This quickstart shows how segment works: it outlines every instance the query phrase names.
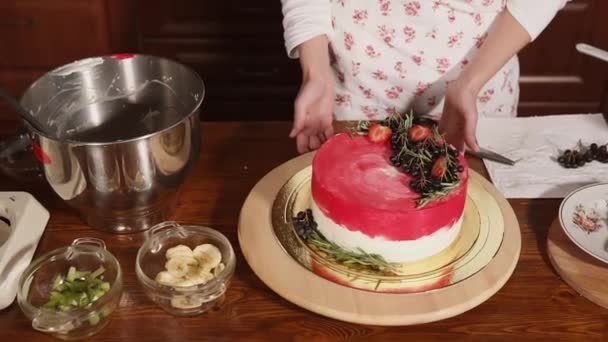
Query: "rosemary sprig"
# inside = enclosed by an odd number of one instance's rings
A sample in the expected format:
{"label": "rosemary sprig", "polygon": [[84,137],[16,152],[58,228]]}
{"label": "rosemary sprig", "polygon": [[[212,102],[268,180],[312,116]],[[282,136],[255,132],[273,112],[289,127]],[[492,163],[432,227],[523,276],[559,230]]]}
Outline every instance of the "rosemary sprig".
{"label": "rosemary sprig", "polygon": [[413,110],[408,114],[403,115],[405,116],[394,116],[390,118],[396,120],[400,123],[400,124],[399,128],[402,129],[407,132],[413,125],[414,121],[414,117]]}
{"label": "rosemary sprig", "polygon": [[398,156],[401,157],[404,155],[408,155],[412,157],[421,163],[427,162],[431,162],[431,158],[433,157],[429,154],[427,150],[421,150],[418,152],[416,152],[410,149],[404,144],[402,148],[398,153]]}
{"label": "rosemary sprig", "polygon": [[370,121],[366,121],[362,120],[363,121],[358,121],[356,126],[349,131],[351,131],[351,135],[367,135],[367,134],[372,123]]}
{"label": "rosemary sprig", "polygon": [[443,186],[441,190],[433,191],[435,192],[426,193],[417,200],[417,207],[423,207],[427,204],[433,201],[443,198],[447,196],[454,190],[458,188],[460,184],[460,180],[452,183],[442,183]]}
{"label": "rosemary sprig", "polygon": [[434,126],[432,127],[433,137],[435,141],[440,141],[438,140],[443,139],[443,135],[439,132],[438,126]]}
{"label": "rosemary sprig", "polygon": [[318,230],[314,229],[308,237],[306,241],[328,255],[339,263],[346,265],[358,265],[365,266],[373,270],[385,272],[394,272],[396,268],[396,264],[387,262],[382,256],[375,254],[370,254],[359,248],[355,251],[348,250],[326,239]]}

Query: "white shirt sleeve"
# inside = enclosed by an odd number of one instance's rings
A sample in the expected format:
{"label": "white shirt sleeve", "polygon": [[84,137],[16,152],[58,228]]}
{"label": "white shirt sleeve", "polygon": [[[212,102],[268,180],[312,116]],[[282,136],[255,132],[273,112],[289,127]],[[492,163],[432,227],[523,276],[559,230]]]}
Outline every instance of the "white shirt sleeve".
{"label": "white shirt sleeve", "polygon": [[552,20],[560,9],[562,9],[569,0],[507,0],[507,8],[513,16],[524,28],[529,34],[533,42],[540,34]]}
{"label": "white shirt sleeve", "polygon": [[329,0],[281,0],[282,4],[283,21],[285,45],[289,58],[298,58],[299,56],[297,48],[299,45],[315,37],[325,34],[330,38],[333,33],[331,18],[331,10]]}

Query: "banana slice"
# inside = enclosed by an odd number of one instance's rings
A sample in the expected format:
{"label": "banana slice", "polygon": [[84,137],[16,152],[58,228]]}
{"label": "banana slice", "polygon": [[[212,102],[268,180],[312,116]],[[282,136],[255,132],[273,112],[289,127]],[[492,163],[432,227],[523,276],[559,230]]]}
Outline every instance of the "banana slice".
{"label": "banana slice", "polygon": [[218,248],[213,245],[209,244],[203,244],[197,246],[193,251],[194,257],[199,261],[199,267],[205,270],[209,271],[216,267],[221,262],[222,258],[221,252]]}
{"label": "banana slice", "polygon": [[192,284],[199,285],[205,284],[209,281],[215,277],[209,273],[205,273],[207,274],[201,274],[187,279],[192,282],[194,283]]}
{"label": "banana slice", "polygon": [[225,266],[224,264],[220,262],[213,270],[213,275],[216,276],[222,272],[225,268]]}
{"label": "banana slice", "polygon": [[215,278],[214,274],[205,269],[200,269],[200,272],[198,276],[198,279],[201,279],[206,283],[210,281]]}
{"label": "banana slice", "polygon": [[[193,251],[187,245],[178,245],[167,250],[166,255],[167,260],[165,264],[166,271],[159,272],[156,277],[157,282],[164,285],[176,287],[188,287],[201,284],[205,284],[211,280],[223,270],[225,266],[222,262],[222,256],[220,250],[212,244],[200,244]],[[201,302],[196,302],[192,297],[182,296],[174,296],[171,301],[172,306],[177,308],[188,309],[200,306]]]}
{"label": "banana slice", "polygon": [[199,299],[188,296],[182,295],[176,295],[178,296],[173,296],[171,300],[171,305],[176,308],[181,309],[193,309],[199,307],[202,303],[203,302]]}
{"label": "banana slice", "polygon": [[188,287],[193,286],[198,284],[191,278],[181,278],[181,279],[173,285],[176,287]]}
{"label": "banana slice", "polygon": [[178,256],[187,256],[191,257],[193,256],[193,252],[188,246],[184,245],[179,245],[174,247],[170,248],[166,251],[165,255],[167,259],[171,259]]}
{"label": "banana slice", "polygon": [[193,285],[197,285],[206,283],[209,279],[210,277],[213,278],[213,275],[211,274],[205,269],[197,265],[196,267],[191,267],[188,273],[189,274],[186,274],[184,278],[194,283],[193,284]]}
{"label": "banana slice", "polygon": [[181,281],[181,278],[175,277],[170,273],[167,271],[162,271],[157,274],[157,275],[155,279],[156,282],[162,285],[170,286],[174,286],[179,282]]}
{"label": "banana slice", "polygon": [[192,267],[196,267],[198,263],[196,259],[192,256],[188,256],[178,255],[180,256],[175,256],[167,261],[165,265],[166,270],[173,276],[177,278],[181,278],[187,275],[190,271]]}

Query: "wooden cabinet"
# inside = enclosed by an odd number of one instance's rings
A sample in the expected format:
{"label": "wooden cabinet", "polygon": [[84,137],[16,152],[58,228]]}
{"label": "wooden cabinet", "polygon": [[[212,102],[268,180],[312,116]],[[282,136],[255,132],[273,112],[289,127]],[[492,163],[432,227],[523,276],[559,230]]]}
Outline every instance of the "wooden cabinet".
{"label": "wooden cabinet", "polygon": [[259,1],[237,0],[213,1],[187,0],[178,1],[162,0],[139,1],[140,29],[141,36],[140,47],[142,52],[172,58],[190,66],[200,73],[205,82],[207,91],[202,110],[203,120],[251,120],[270,119],[285,120],[291,118],[294,98],[299,87],[300,73],[297,61],[288,59],[283,44],[282,16],[280,1]]}
{"label": "wooden cabinet", "polygon": [[608,64],[577,52],[574,46],[582,41],[608,50],[608,25],[605,20],[608,15],[608,0],[574,0],[559,12],[553,21],[537,39],[520,53],[521,73],[521,90],[519,115],[529,115],[559,113],[582,113],[599,111],[603,93],[608,87]]}
{"label": "wooden cabinet", "polygon": [[[13,96],[19,96],[27,87],[30,83],[50,69],[72,60],[81,58],[104,51],[109,51],[109,41],[107,17],[105,0],[92,0],[88,1],[72,0],[20,0],[18,1],[0,1],[0,84],[8,90]],[[3,104],[0,108],[5,117],[15,114]]]}
{"label": "wooden cabinet", "polygon": [[[19,97],[30,84],[46,72],[63,64],[86,57],[106,54],[126,48],[135,47],[132,37],[135,26],[128,23],[134,19],[127,2],[119,0],[3,0],[0,3],[0,86],[7,89],[13,96]],[[17,115],[4,102],[0,100],[0,120],[17,120]],[[112,11],[121,15],[109,15]],[[127,31],[128,37],[122,34]]]}
{"label": "wooden cabinet", "polygon": [[188,38],[202,38],[211,36],[240,38],[246,36],[253,36],[263,38],[274,39],[282,36],[281,21],[282,17],[280,1],[224,0],[220,1],[198,0],[139,0],[140,30],[143,37]]}
{"label": "wooden cabinet", "polygon": [[29,68],[38,68],[43,69],[52,68],[67,61],[85,57],[103,50],[108,52],[109,46],[108,26],[105,0],[92,0],[88,1],[70,0],[21,0],[17,1],[0,1],[0,50],[3,54],[0,58],[0,67],[7,69],[12,68],[24,69]]}
{"label": "wooden cabinet", "polygon": [[159,55],[175,59],[192,67],[204,78],[206,93],[202,111],[203,120],[237,120],[284,119],[288,118],[299,83],[297,66],[294,61],[289,60],[277,51],[274,42],[244,37],[240,38],[238,44],[233,44],[230,39],[214,38],[193,40],[183,39],[143,39],[142,50],[148,54]]}
{"label": "wooden cabinet", "polygon": [[[82,57],[120,52],[136,52],[167,57],[185,63],[201,74],[207,87],[206,97],[203,107],[203,120],[291,120],[293,103],[300,84],[300,73],[298,62],[287,57],[284,49],[281,6],[280,1],[221,0],[1,0],[0,5],[0,83],[17,97],[34,80],[49,69]],[[608,50],[608,26],[605,22],[608,12],[608,0],[574,0],[563,9],[540,37],[521,52],[521,93],[519,111],[520,115],[587,112],[599,111],[602,93],[608,94],[608,64],[578,53],[575,44],[582,41]],[[0,119],[17,116],[0,104]]]}

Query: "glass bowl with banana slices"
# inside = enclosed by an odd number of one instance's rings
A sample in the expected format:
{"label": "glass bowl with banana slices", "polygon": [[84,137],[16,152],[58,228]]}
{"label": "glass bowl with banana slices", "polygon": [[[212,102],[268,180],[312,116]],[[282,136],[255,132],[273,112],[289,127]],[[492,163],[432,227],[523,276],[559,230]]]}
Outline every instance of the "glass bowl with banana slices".
{"label": "glass bowl with banana slices", "polygon": [[169,313],[181,316],[191,316],[203,313],[214,307],[223,297],[228,288],[235,269],[236,259],[232,246],[227,238],[219,232],[207,227],[191,225],[180,225],[172,221],[167,221],[152,227],[147,233],[147,239],[139,249],[136,260],[136,274],[148,297]]}

